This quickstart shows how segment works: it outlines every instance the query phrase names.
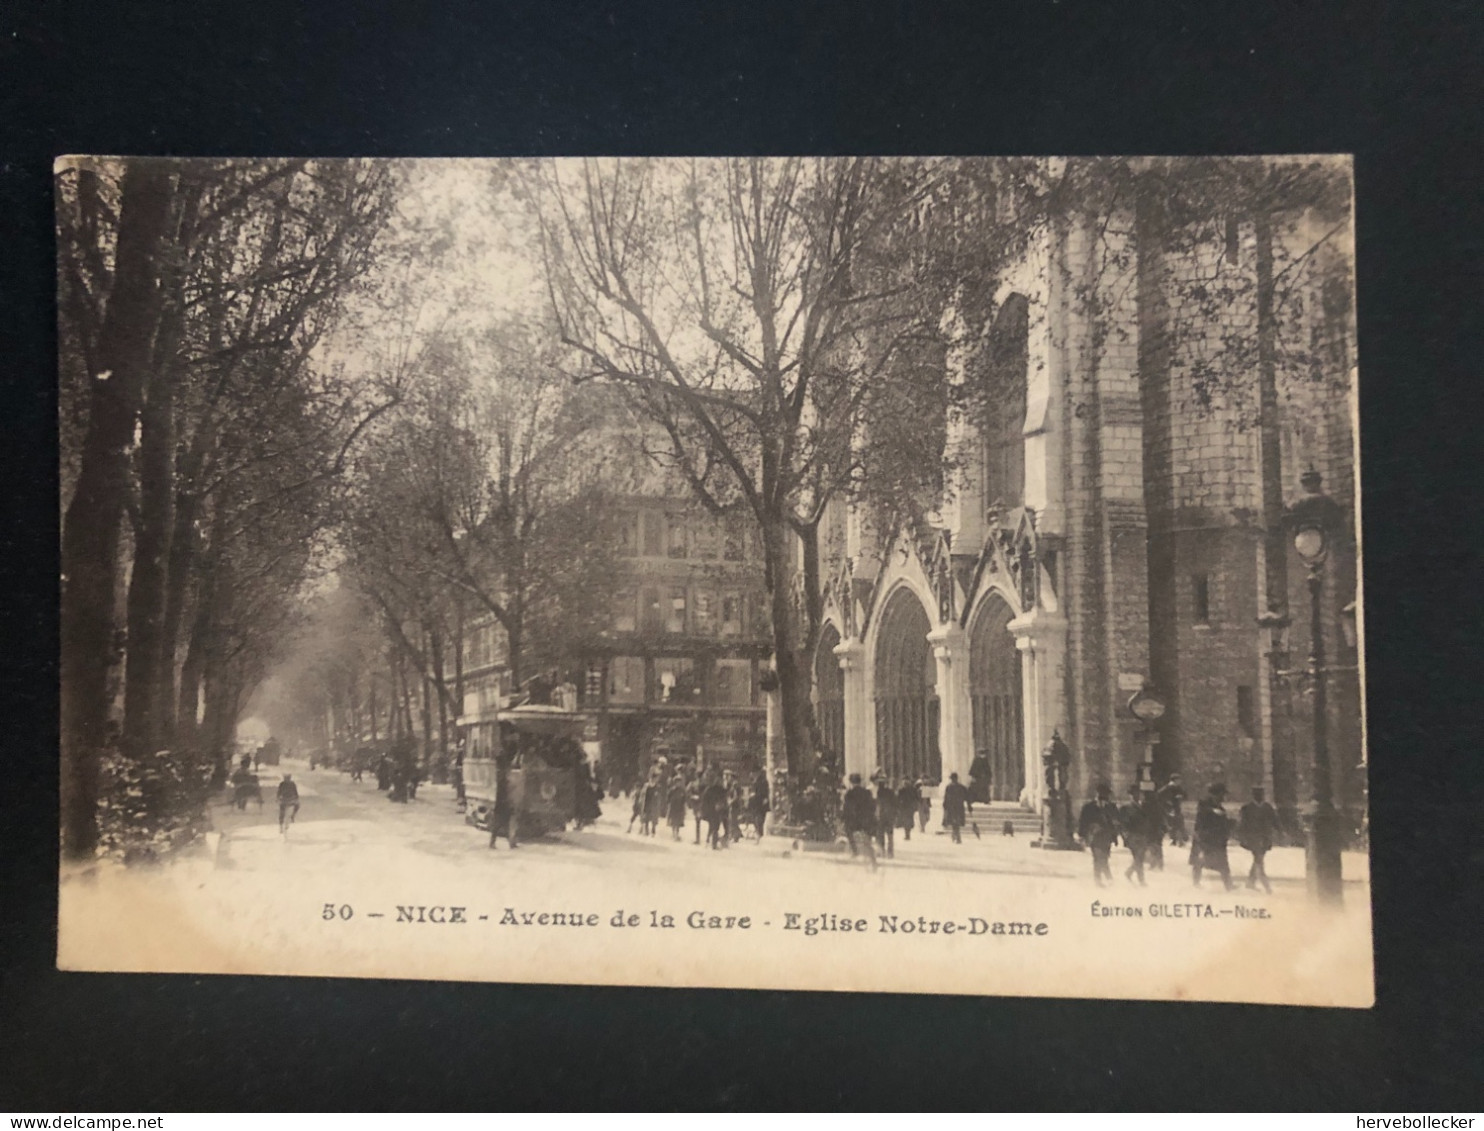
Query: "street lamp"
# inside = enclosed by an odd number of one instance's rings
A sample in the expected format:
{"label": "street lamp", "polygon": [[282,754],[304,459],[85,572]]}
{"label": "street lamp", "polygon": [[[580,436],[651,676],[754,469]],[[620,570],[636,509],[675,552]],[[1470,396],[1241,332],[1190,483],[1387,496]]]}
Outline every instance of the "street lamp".
{"label": "street lamp", "polygon": [[1324,570],[1334,532],[1339,529],[1344,516],[1341,507],[1322,492],[1322,475],[1311,469],[1300,477],[1305,495],[1289,509],[1287,517],[1293,537],[1294,548],[1307,567],[1311,617],[1308,673],[1312,681],[1313,697],[1314,810],[1306,848],[1306,870],[1314,893],[1321,902],[1339,905],[1342,901],[1341,821],[1334,804],[1332,776],[1328,747],[1327,681],[1322,614],[1322,597]]}

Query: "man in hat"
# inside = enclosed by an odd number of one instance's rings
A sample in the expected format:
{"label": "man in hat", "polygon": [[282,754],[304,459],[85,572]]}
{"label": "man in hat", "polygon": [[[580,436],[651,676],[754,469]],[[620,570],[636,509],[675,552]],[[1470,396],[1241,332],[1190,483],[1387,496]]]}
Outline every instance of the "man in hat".
{"label": "man in hat", "polygon": [[852,857],[858,855],[862,847],[872,869],[877,865],[872,841],[875,817],[875,801],[870,792],[863,784],[860,773],[851,773],[849,777],[849,787],[844,795],[842,807],[842,823],[849,842]]}
{"label": "man in hat", "polygon": [[897,821],[896,812],[896,792],[891,787],[885,774],[878,772],[872,779],[877,788],[875,800],[875,822],[877,847],[883,851],[888,859],[894,857],[894,832]]}
{"label": "man in hat", "polygon": [[971,804],[971,797],[967,788],[960,783],[958,773],[950,773],[950,780],[944,791],[942,802],[944,826],[950,830],[953,843],[961,843],[961,831],[966,819],[966,813]]}
{"label": "man in hat", "polygon": [[1246,883],[1246,888],[1255,889],[1260,882],[1267,893],[1271,894],[1272,888],[1265,871],[1265,856],[1273,845],[1278,822],[1276,811],[1272,805],[1265,800],[1265,790],[1261,787],[1253,787],[1251,800],[1240,809],[1238,829],[1238,841],[1252,856],[1252,863]]}
{"label": "man in hat", "polygon": [[1112,878],[1109,861],[1112,846],[1119,834],[1118,809],[1112,799],[1111,785],[1101,782],[1096,789],[1096,797],[1085,804],[1079,816],[1077,832],[1079,837],[1092,851],[1094,878],[1098,886],[1103,886],[1105,880],[1111,884]]}
{"label": "man in hat", "polygon": [[1233,888],[1227,852],[1231,824],[1224,808],[1225,786],[1220,782],[1210,785],[1208,796],[1199,803],[1195,816],[1190,860],[1194,885],[1200,886],[1203,868],[1219,873],[1227,891]]}
{"label": "man in hat", "polygon": [[1148,809],[1137,784],[1129,786],[1129,801],[1119,809],[1118,816],[1123,838],[1132,855],[1132,862],[1124,876],[1132,882],[1136,881],[1141,886],[1145,885],[1145,863],[1150,837]]}

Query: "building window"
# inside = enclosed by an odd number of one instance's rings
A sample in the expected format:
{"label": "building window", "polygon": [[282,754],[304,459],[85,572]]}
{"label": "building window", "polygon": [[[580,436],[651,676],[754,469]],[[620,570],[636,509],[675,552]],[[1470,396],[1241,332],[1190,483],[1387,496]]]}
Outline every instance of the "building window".
{"label": "building window", "polygon": [[667,556],[672,559],[683,559],[687,557],[687,525],[681,517],[673,516],[667,516],[668,538]]}
{"label": "building window", "polygon": [[717,597],[715,592],[707,590],[698,590],[694,596],[694,631],[702,635],[715,635],[717,630]]}
{"label": "building window", "polygon": [[617,546],[618,556],[629,557],[637,556],[639,549],[639,515],[634,513],[620,514],[616,520]]}
{"label": "building window", "polygon": [[694,557],[705,560],[716,560],[721,554],[721,533],[714,519],[708,517],[697,524],[692,533],[692,548]]}
{"label": "building window", "polygon": [[653,512],[644,512],[643,517],[643,554],[652,557],[659,557],[664,556],[664,515]]}
{"label": "building window", "polygon": [[682,587],[669,588],[666,606],[666,621],[665,628],[666,632],[674,634],[684,634],[687,626],[686,613],[687,604],[686,597],[686,590]]}
{"label": "building window", "polygon": [[718,706],[751,706],[753,699],[751,673],[751,663],[747,660],[717,660],[715,666],[715,681],[713,701]]}
{"label": "building window", "polygon": [[724,545],[723,556],[726,561],[743,561],[746,556],[746,532],[740,520],[734,519],[727,523],[723,541]]}
{"label": "building window", "polygon": [[1194,574],[1192,578],[1193,610],[1193,621],[1198,624],[1209,624],[1210,618],[1210,599],[1208,574]]}
{"label": "building window", "polygon": [[655,659],[655,697],[659,703],[694,703],[697,686],[693,659],[686,657],[665,657]]}
{"label": "building window", "polygon": [[634,632],[637,627],[636,594],[633,589],[622,589],[614,594],[612,604],[612,627],[616,632]]}
{"label": "building window", "polygon": [[663,627],[664,617],[661,605],[660,591],[656,588],[647,588],[642,591],[641,606],[642,630],[647,633],[658,633]]}
{"label": "building window", "polygon": [[608,698],[610,703],[627,704],[638,704],[643,703],[645,696],[644,658],[633,656],[615,656],[609,664]]}
{"label": "building window", "polygon": [[1239,685],[1236,689],[1236,704],[1238,728],[1243,735],[1250,738],[1256,736],[1256,726],[1255,705],[1252,685]]}
{"label": "building window", "polygon": [[740,592],[732,591],[723,594],[721,600],[721,636],[738,636],[742,635],[743,611],[743,600]]}

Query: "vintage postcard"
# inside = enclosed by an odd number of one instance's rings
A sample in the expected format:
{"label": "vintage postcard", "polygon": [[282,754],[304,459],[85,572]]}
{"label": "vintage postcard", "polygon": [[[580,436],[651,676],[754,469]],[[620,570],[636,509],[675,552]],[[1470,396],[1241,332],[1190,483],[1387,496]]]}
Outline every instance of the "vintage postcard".
{"label": "vintage postcard", "polygon": [[1361,609],[1353,181],[1348,157],[354,160],[65,157],[56,163],[63,589],[59,966],[65,969],[1256,1002],[1363,1007],[1373,1002]]}

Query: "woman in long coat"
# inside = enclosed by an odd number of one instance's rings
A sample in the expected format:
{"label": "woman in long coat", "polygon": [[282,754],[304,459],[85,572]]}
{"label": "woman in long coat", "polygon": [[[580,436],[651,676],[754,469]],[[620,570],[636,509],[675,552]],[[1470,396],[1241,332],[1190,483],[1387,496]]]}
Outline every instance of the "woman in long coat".
{"label": "woman in long coat", "polygon": [[667,793],[666,784],[660,780],[657,772],[652,773],[645,793],[642,816],[643,834],[651,836],[655,835],[660,818],[665,810]]}
{"label": "woman in long coat", "polygon": [[672,833],[672,839],[678,842],[681,838],[681,831],[685,824],[687,808],[687,793],[686,784],[682,776],[678,772],[672,779],[668,788],[666,800],[666,819]]}

